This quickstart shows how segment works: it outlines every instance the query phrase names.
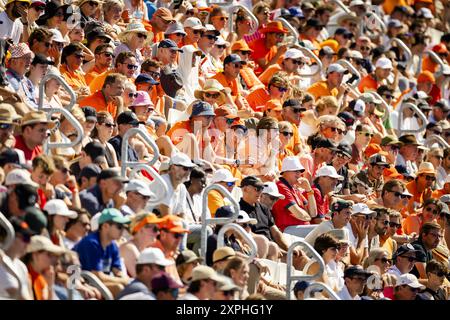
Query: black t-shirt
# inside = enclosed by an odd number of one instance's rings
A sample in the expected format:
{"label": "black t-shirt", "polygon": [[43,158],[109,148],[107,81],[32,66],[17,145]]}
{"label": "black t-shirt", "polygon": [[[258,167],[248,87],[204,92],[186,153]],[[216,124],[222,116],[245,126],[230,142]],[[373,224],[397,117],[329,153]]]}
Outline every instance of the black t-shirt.
{"label": "black t-shirt", "polygon": [[[417,253],[417,258],[418,262],[420,262],[427,263],[433,259],[431,250],[427,250],[421,239],[419,239],[411,243],[418,252]],[[410,273],[414,274],[417,278],[421,278],[415,265]]]}
{"label": "black t-shirt", "polygon": [[249,204],[242,199],[241,198],[239,205],[240,205],[240,209],[244,211],[248,214],[250,218],[253,218],[257,220],[257,225],[251,225],[252,232],[256,234],[260,234],[266,236],[270,241],[274,241],[270,232],[270,228],[275,225],[274,219],[270,210],[267,206],[265,206],[260,203],[256,203],[256,207]]}
{"label": "black t-shirt", "polygon": [[430,289],[431,288],[426,288],[423,292],[423,293],[427,293],[433,296],[434,300],[446,300],[446,296],[444,290],[442,288],[438,288],[438,290],[436,292]]}

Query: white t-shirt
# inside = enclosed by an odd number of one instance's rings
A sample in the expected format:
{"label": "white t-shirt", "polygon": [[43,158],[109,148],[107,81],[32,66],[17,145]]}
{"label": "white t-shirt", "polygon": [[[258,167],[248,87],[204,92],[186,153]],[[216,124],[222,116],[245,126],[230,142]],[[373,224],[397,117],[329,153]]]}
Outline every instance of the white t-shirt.
{"label": "white t-shirt", "polygon": [[[352,228],[350,223],[349,223],[343,228],[347,228],[349,234],[349,238],[350,244],[351,244],[353,248],[357,248],[358,240],[357,235],[355,238],[355,235],[353,233]],[[364,248],[368,248],[368,240],[367,235],[364,240]]]}
{"label": "white t-shirt", "polygon": [[187,199],[186,201],[187,194],[187,190],[184,184],[179,185],[176,190],[174,189],[168,174],[165,174],[161,176],[166,183],[168,188],[168,192],[166,196],[161,203],[167,206],[172,210],[172,214],[181,214],[179,213],[185,214],[187,211]]}
{"label": "white t-shirt", "polygon": [[[31,294],[29,291],[29,284],[28,271],[24,263],[20,259],[16,259],[12,260],[7,255],[3,258],[8,261],[14,268],[16,272],[20,279],[21,287],[21,296],[31,298]],[[5,269],[3,265],[0,265],[0,297],[9,298],[16,298],[14,297],[10,297],[6,289],[12,288],[19,289],[19,284],[18,280]]]}
{"label": "white t-shirt", "polygon": [[311,245],[313,246],[316,239],[316,238],[325,233],[334,229],[335,229],[332,222],[328,220],[322,222],[317,226],[305,237],[305,241]]}
{"label": "white t-shirt", "polygon": [[23,25],[19,18],[14,21],[12,21],[8,16],[5,11],[1,12],[0,13],[0,38],[6,39],[11,38],[14,44],[18,44],[20,41],[21,35],[23,32]]}

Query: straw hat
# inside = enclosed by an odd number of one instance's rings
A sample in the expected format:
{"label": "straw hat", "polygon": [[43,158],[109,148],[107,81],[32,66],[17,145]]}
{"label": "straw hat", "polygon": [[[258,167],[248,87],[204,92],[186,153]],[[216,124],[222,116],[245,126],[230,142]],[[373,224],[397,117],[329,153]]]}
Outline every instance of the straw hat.
{"label": "straw hat", "polygon": [[21,116],[18,115],[12,105],[5,103],[0,103],[0,123],[5,124],[12,124],[17,120],[21,119]]}
{"label": "straw hat", "polygon": [[221,83],[215,79],[207,79],[205,82],[203,89],[199,90],[195,90],[194,95],[196,99],[198,99],[202,100],[203,98],[203,94],[206,92],[216,92],[220,93],[220,97],[218,100],[219,105],[223,104],[225,100],[225,96],[224,91],[225,89]]}
{"label": "straw hat", "polygon": [[431,174],[436,175],[436,171],[432,163],[428,162],[422,162],[420,165],[419,169],[417,173],[417,175],[424,174]]}
{"label": "straw hat", "polygon": [[52,122],[51,121],[47,119],[47,115],[45,112],[41,111],[30,111],[24,115],[22,119],[21,124],[22,127],[26,125],[36,124],[40,123],[45,124],[47,124],[48,128],[51,129],[55,127],[56,123]]}
{"label": "straw hat", "polygon": [[126,37],[131,33],[143,33],[147,35],[147,41],[152,41],[154,37],[154,36],[153,32],[147,30],[143,24],[137,21],[135,21],[128,24],[126,30],[119,34],[118,37],[121,42],[122,42],[126,41]]}

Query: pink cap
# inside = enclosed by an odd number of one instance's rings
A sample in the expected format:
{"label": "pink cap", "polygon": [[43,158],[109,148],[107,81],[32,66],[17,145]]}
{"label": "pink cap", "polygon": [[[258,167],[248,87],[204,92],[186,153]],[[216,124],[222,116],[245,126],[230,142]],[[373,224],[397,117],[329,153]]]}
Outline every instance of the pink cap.
{"label": "pink cap", "polygon": [[137,97],[134,101],[130,106],[135,107],[135,106],[139,106],[154,105],[150,98],[149,94],[145,91],[137,91]]}

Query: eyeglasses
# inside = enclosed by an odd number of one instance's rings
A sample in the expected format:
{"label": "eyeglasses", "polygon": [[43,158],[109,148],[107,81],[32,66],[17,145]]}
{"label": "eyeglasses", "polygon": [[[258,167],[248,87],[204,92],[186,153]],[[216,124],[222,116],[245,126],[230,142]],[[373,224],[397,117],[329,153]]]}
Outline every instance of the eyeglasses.
{"label": "eyeglasses", "polygon": [[295,113],[300,113],[305,111],[305,109],[301,108],[294,108],[293,106],[292,111]]}
{"label": "eyeglasses", "polygon": [[281,92],[287,92],[288,90],[288,88],[276,86],[277,85],[272,85],[275,87]]}
{"label": "eyeglasses", "polygon": [[11,124],[1,123],[0,125],[0,129],[3,130],[8,130],[12,128],[13,126],[13,124]]}
{"label": "eyeglasses", "polygon": [[382,258],[375,259],[375,261],[381,261],[383,263],[392,263],[392,260],[384,257]]}
{"label": "eyeglasses", "polygon": [[88,1],[88,4],[93,7],[97,7],[99,4],[97,2],[93,1]]}
{"label": "eyeglasses", "polygon": [[138,33],[136,34],[138,38],[140,38],[147,39],[147,35],[143,33]]}
{"label": "eyeglasses", "polygon": [[109,128],[114,128],[116,125],[117,124],[111,123],[103,123],[103,125]]}
{"label": "eyeglasses", "polygon": [[173,34],[179,37],[185,37],[185,34],[183,33],[175,33]]}
{"label": "eyeglasses", "polygon": [[[388,226],[389,225],[389,221],[388,220],[384,220],[383,222],[382,220],[382,223],[384,226]],[[377,219],[377,221],[381,221],[380,219]]]}
{"label": "eyeglasses", "polygon": [[436,238],[440,238],[439,239],[443,238],[443,235],[441,234],[432,233],[430,232],[429,234]]}
{"label": "eyeglasses", "polygon": [[283,136],[288,137],[292,137],[293,136],[293,132],[280,132]]}
{"label": "eyeglasses", "polygon": [[218,38],[217,36],[213,35],[209,35],[203,34],[202,37],[209,38],[207,39],[216,41]]}
{"label": "eyeglasses", "polygon": [[207,11],[199,11],[199,15],[204,16],[210,15],[209,14],[209,12]]}
{"label": "eyeglasses", "polygon": [[345,132],[341,129],[333,127],[329,127],[329,129],[333,132],[339,132],[337,133],[342,134]]}
{"label": "eyeglasses", "polygon": [[301,66],[305,65],[305,63],[301,60],[292,60],[293,64],[295,64]]}
{"label": "eyeglasses", "polygon": [[27,244],[31,242],[31,237],[32,236],[28,235],[17,233],[18,238],[20,238],[23,242]]}
{"label": "eyeglasses", "polygon": [[[205,97],[210,98],[216,99],[219,98],[220,94],[221,93],[210,93],[206,92],[204,93]],[[234,119],[230,119],[228,120],[232,120],[233,123]]]}
{"label": "eyeglasses", "polygon": [[215,45],[216,48],[221,49],[225,49],[226,47],[226,45]]}
{"label": "eyeglasses", "polygon": [[236,291],[230,290],[226,291],[222,291],[222,294],[225,296],[233,296],[235,292]]}
{"label": "eyeglasses", "polygon": [[72,174],[72,173],[69,168],[64,167],[59,170],[64,174]]}
{"label": "eyeglasses", "polygon": [[234,187],[235,186],[235,182],[226,182],[227,187]]}
{"label": "eyeglasses", "polygon": [[372,48],[364,46],[359,48],[361,49],[359,50],[364,51],[368,51]]}
{"label": "eyeglasses", "polygon": [[187,14],[185,15],[192,16],[195,14],[194,10],[189,10],[185,13]]}
{"label": "eyeglasses", "polygon": [[436,179],[436,177],[434,176],[424,175],[424,177],[425,177],[427,181],[435,181]]}
{"label": "eyeglasses", "polygon": [[115,56],[113,53],[109,52],[104,52],[100,53],[107,57],[111,57],[114,58]]}
{"label": "eyeglasses", "polygon": [[364,132],[361,131],[357,133],[360,133],[358,134],[365,135],[367,137],[373,137],[373,134],[372,133]]}
{"label": "eyeglasses", "polygon": [[234,68],[242,69],[242,67],[243,67],[241,63],[235,63],[233,64]]}
{"label": "eyeglasses", "polygon": [[138,69],[138,65],[128,64],[127,63],[127,68],[130,70],[137,70]]}
{"label": "eyeglasses", "polygon": [[130,92],[129,94],[128,92],[128,97],[131,98],[137,98],[138,97],[138,93],[136,93]]}
{"label": "eyeglasses", "polygon": [[151,77],[156,80],[159,79],[160,79],[161,74],[157,72],[153,71],[150,71],[148,72]]}
{"label": "eyeglasses", "polygon": [[405,195],[397,191],[387,190],[389,192],[394,193],[395,197],[403,199],[408,198],[411,196]]}
{"label": "eyeglasses", "polygon": [[200,30],[194,30],[192,31],[194,35],[200,34],[203,32]]}
{"label": "eyeglasses", "polygon": [[438,215],[439,211],[435,209],[430,208],[432,207],[427,207],[424,209],[428,212],[432,212],[433,215]]}
{"label": "eyeglasses", "polygon": [[398,229],[402,227],[402,225],[394,222],[389,222],[389,227]]}

